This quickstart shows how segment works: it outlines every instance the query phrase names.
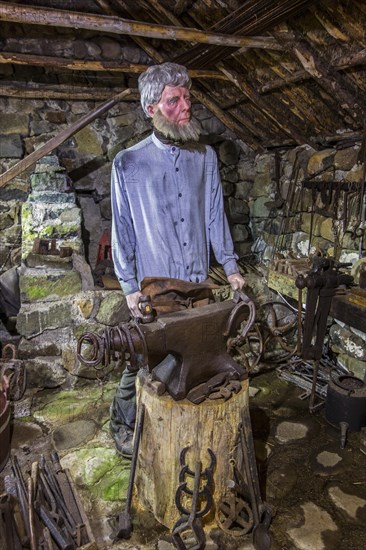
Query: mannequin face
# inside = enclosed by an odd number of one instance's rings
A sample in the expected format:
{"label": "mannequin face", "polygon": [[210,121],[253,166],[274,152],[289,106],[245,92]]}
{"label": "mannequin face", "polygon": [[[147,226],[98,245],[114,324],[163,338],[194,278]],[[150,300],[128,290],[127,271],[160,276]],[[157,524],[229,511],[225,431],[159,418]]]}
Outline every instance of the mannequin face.
{"label": "mannequin face", "polygon": [[191,104],[189,91],[187,88],[180,86],[175,87],[169,86],[165,86],[164,90],[158,103],[147,107],[149,114],[153,117],[158,109],[168,121],[183,126],[190,122],[191,118]]}

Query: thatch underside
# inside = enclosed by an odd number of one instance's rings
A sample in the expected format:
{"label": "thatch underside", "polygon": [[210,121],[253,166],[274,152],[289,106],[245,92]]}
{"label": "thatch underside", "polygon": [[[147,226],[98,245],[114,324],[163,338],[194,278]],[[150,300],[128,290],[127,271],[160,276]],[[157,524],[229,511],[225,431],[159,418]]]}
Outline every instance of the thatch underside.
{"label": "thatch underside", "polygon": [[245,0],[144,0],[140,2],[116,0],[83,0],[77,3],[65,0],[15,0],[11,2],[0,2],[1,49],[0,56],[0,92],[3,97],[46,97],[71,100],[92,100],[103,101],[119,93],[125,88],[135,88],[138,75],[149,65],[169,60],[184,64],[189,68],[194,82],[193,93],[194,100],[203,104],[241,139],[257,152],[274,147],[292,147],[306,142],[317,148],[345,141],[359,140],[362,135],[366,98],[366,1],[350,2],[346,0]]}

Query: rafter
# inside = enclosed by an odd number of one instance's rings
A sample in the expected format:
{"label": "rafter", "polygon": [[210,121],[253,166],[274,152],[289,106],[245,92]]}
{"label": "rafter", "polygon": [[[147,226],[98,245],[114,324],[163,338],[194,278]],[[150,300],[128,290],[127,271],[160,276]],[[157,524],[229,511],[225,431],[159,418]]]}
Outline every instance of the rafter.
{"label": "rafter", "polygon": [[261,98],[254,88],[248,83],[246,79],[230,68],[222,63],[218,63],[217,66],[240,91],[245,95],[247,99],[259,108],[263,114],[271,120],[279,128],[295,140],[298,144],[302,144],[304,140],[304,133],[299,132],[299,129],[289,121],[286,111],[284,109],[280,111],[278,104],[271,101],[271,105],[268,105],[265,99]]}
{"label": "rafter", "polygon": [[331,67],[331,65],[318,54],[314,50],[305,40],[299,39],[292,44],[292,49],[293,53],[301,63],[305,71],[309,73],[324,90],[333,97],[336,96],[339,101],[340,108],[347,113],[355,120],[363,121],[364,114],[360,106],[360,102],[355,91],[347,81]]}
{"label": "rafter", "polygon": [[[59,85],[42,84],[31,82],[11,82],[2,80],[0,86],[0,96],[5,97],[11,97],[25,99],[60,99],[68,101],[107,101],[115,94],[121,93],[124,89],[112,88],[114,89],[82,86]],[[131,90],[131,94],[124,98],[124,101],[139,101],[139,96],[138,92],[134,93]]]}
{"label": "rafter", "polygon": [[[312,78],[308,71],[300,70],[284,78],[275,79],[266,83],[260,87],[260,92],[265,93],[273,90],[282,88],[287,86],[304,80],[308,80]],[[342,56],[333,64],[333,68],[339,71],[366,64],[366,49],[359,50],[360,51]]]}
{"label": "rafter", "polygon": [[[261,98],[254,88],[248,83],[247,79],[243,78],[226,63],[225,65],[221,62],[217,62],[215,66],[223,74],[244,94],[245,98],[254,104],[261,112],[268,119],[277,127],[291,137],[296,142],[300,144],[304,142],[304,136],[306,136],[306,130],[300,119],[296,118],[297,126],[289,120],[288,111],[281,102],[275,101],[268,105],[265,99]],[[163,13],[167,20],[175,25],[182,26],[182,22],[174,15],[162,8],[157,0],[145,0],[145,2],[155,7],[159,14]],[[229,24],[233,16],[228,16],[225,21],[218,22],[217,27],[220,29]]]}
{"label": "rafter", "polygon": [[102,31],[115,34],[155,38],[166,40],[178,40],[237,48],[244,47],[278,49],[283,48],[273,38],[261,37],[234,36],[203,31],[196,29],[159,25],[123,19],[119,17],[99,15],[40,7],[10,3],[0,2],[0,20],[16,23],[35,25],[44,25],[52,27],[59,27],[90,30],[98,32]]}
{"label": "rafter", "polygon": [[[126,63],[121,62],[103,61],[93,61],[71,58],[65,58],[8,52],[0,52],[0,64],[5,64],[9,63],[19,65],[37,66],[78,71],[113,72],[120,73],[134,73],[139,74],[145,71],[148,67],[148,65]],[[228,79],[220,71],[200,70],[189,70],[191,78],[203,78]]]}

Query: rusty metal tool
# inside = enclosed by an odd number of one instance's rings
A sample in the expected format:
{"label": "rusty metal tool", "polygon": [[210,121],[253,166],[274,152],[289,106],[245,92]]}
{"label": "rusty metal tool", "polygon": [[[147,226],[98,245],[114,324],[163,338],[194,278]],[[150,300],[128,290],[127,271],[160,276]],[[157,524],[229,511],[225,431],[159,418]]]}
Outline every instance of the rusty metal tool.
{"label": "rusty metal tool", "polygon": [[[183,514],[189,514],[188,510],[184,508],[181,502],[180,495],[183,491],[184,492],[192,497],[193,492],[187,487],[186,476],[194,478],[195,476],[195,472],[191,470],[184,460],[189,449],[188,446],[181,450],[180,455],[180,463],[182,467],[179,474],[179,480],[180,484],[177,491],[175,500],[178,510]],[[212,450],[208,447],[207,451],[210,457],[210,461],[206,468],[200,473],[201,480],[206,480],[206,485],[210,490],[213,484],[213,471],[216,465],[216,457]],[[206,514],[212,505],[210,497],[204,487],[200,494],[201,498],[205,493],[209,499],[206,505],[207,506],[198,513],[202,516]]]}
{"label": "rusty metal tool", "polygon": [[272,509],[262,501],[258,474],[251,423],[250,418],[249,409],[241,408],[241,421],[239,425],[239,434],[246,477],[249,490],[253,513],[254,522],[253,533],[253,543],[256,550],[269,550],[271,546],[271,537],[269,532],[269,528],[272,517]]}
{"label": "rusty metal tool", "polygon": [[187,548],[180,534],[188,529],[190,529],[194,535],[197,542],[190,550],[200,550],[205,548],[206,539],[199,515],[203,515],[201,511],[198,510],[199,504],[199,497],[201,493],[200,488],[200,482],[202,467],[201,461],[197,461],[196,464],[194,476],[194,487],[192,493],[192,502],[190,514],[184,514],[175,524],[172,531],[173,544],[180,550],[184,550]]}
{"label": "rusty metal tool", "polygon": [[[205,536],[201,521],[201,518],[209,512],[212,507],[213,501],[212,497],[213,475],[213,470],[216,464],[216,457],[211,449],[207,449],[210,459],[209,463],[206,468],[202,471],[202,463],[197,459],[194,472],[186,463],[185,458],[189,447],[186,447],[181,450],[180,457],[180,463],[182,467],[179,476],[179,485],[175,497],[175,501],[177,508],[182,515],[172,529],[172,538],[175,545],[179,550],[184,550],[187,548],[181,536],[184,531],[190,530],[194,535],[197,543],[189,549],[192,550],[199,550],[205,547]],[[183,497],[191,497],[191,508],[189,511],[182,502]],[[186,476],[194,478],[194,488],[190,489],[186,480]],[[202,506],[202,502],[206,503]]]}
{"label": "rusty metal tool", "polygon": [[[5,544],[8,545],[1,550],[21,550],[23,546],[18,535],[16,524],[14,519],[12,501],[13,503],[13,496],[5,494],[0,496],[0,520],[1,542],[7,543]],[[28,541],[24,541],[26,545]]]}
{"label": "rusty metal tool", "polygon": [[[200,384],[189,391],[186,398],[194,404],[198,404],[204,401],[205,399],[210,397],[212,393],[219,391],[219,388],[228,382],[238,377],[237,373],[233,370],[230,374],[230,371],[216,374],[214,377],[210,378],[207,382]],[[236,382],[240,383],[237,379]],[[224,395],[220,396],[224,398]]]}
{"label": "rusty metal tool", "polygon": [[16,480],[16,491],[20,509],[24,524],[26,535],[27,540],[29,541],[31,536],[30,529],[29,519],[28,500],[28,496],[27,491],[18,460],[15,454],[10,457],[12,470]]}
{"label": "rusty metal tool", "polygon": [[78,535],[82,544],[86,543],[88,538],[85,532],[85,526],[71,486],[67,474],[63,469],[60,463],[59,457],[57,452],[53,451],[50,456],[55,474],[54,477],[55,481],[58,485],[59,491],[56,495],[56,499],[64,513],[71,527],[71,532],[76,539]]}
{"label": "rusty metal tool", "polygon": [[228,494],[223,496],[217,504],[215,518],[220,529],[231,536],[241,536],[250,532],[253,528],[253,512],[248,500],[248,489],[243,476],[236,465],[236,460],[232,459],[230,461],[232,469],[232,475],[227,484],[229,490]]}
{"label": "rusty metal tool", "polygon": [[76,550],[76,545],[68,531],[64,527],[60,527],[55,520],[52,514],[48,511],[44,505],[37,501],[35,501],[34,506],[37,513],[42,522],[48,529],[53,539],[57,545],[60,550]]}
{"label": "rusty metal tool", "polygon": [[133,528],[131,516],[131,509],[133,489],[139,446],[143,427],[145,412],[145,405],[141,403],[138,418],[134,439],[134,443],[131,466],[130,474],[127,492],[125,509],[117,516],[117,525],[109,537],[114,541],[121,539],[126,539],[130,538]]}
{"label": "rusty metal tool", "polygon": [[309,411],[313,412],[319,408],[323,403],[315,403],[316,386],[318,377],[319,363],[323,353],[323,348],[327,327],[327,320],[331,306],[332,300],[338,288],[342,285],[350,286],[353,282],[353,277],[349,274],[340,272],[341,268],[350,266],[350,264],[338,264],[331,259],[327,258],[314,258],[312,268],[306,277],[302,274],[298,275],[295,282],[296,286],[300,290],[307,288],[306,311],[303,326],[303,339],[301,349],[301,355],[302,359],[309,359],[314,361],[313,372],[313,379],[309,405]]}

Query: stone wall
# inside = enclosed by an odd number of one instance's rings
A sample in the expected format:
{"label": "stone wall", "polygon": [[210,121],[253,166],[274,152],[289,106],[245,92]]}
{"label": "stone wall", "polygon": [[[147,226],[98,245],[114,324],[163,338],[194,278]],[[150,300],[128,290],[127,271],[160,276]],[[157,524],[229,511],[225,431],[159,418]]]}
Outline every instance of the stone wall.
{"label": "stone wall", "polygon": [[[261,264],[270,270],[274,265],[277,259],[282,257],[301,260],[316,255],[328,256],[338,261],[352,264],[351,272],[357,285],[361,272],[366,266],[366,239],[362,239],[362,225],[360,221],[361,191],[364,178],[363,165],[358,160],[361,145],[339,149],[333,148],[316,151],[309,146],[298,147],[290,151],[279,154],[279,170],[276,178],[276,161],[274,153],[256,157],[254,164],[254,176],[248,199],[254,243],[252,248]],[[366,380],[366,334],[352,327],[346,326],[339,321],[334,321],[329,331],[330,348],[337,354],[337,360],[341,365],[361,378]],[[293,280],[281,289],[285,295],[292,296],[297,293]]]}
{"label": "stone wall", "polygon": [[[121,103],[77,133],[54,151],[69,178],[69,184],[75,191],[82,214],[82,231],[86,257],[93,269],[95,265],[100,238],[111,224],[110,189],[111,162],[118,151],[140,141],[151,132],[150,124],[145,120],[139,104],[132,102]],[[0,98],[1,117],[0,122],[0,169],[2,173],[71,124],[95,108],[94,102],[68,102],[51,100],[44,101]],[[203,107],[195,106],[193,111],[202,124],[205,141],[213,145],[218,152],[227,210],[232,226],[236,248],[240,256],[250,253],[251,233],[249,226],[249,210],[246,201],[253,170],[249,170],[248,155],[250,160],[254,158],[249,149],[240,147],[232,134]],[[21,222],[20,217],[21,205],[27,198],[29,190],[29,176],[33,170],[29,170],[0,189],[0,275],[4,270],[20,263]]]}
{"label": "stone wall", "polygon": [[[270,262],[276,254],[289,250],[294,257],[303,257],[318,253],[324,254],[343,262],[356,262],[365,251],[366,241],[354,236],[353,232],[358,226],[360,210],[360,197],[361,185],[364,177],[362,164],[358,163],[359,145],[338,150],[334,148],[316,151],[309,146],[298,147],[280,155],[280,170],[277,182],[275,176],[275,154],[269,154],[256,157],[254,182],[250,191],[249,206],[255,244],[255,248],[263,261]],[[320,190],[323,186],[327,194],[333,185],[331,201],[329,205],[325,204],[327,197],[322,200]],[[345,215],[348,219],[346,226],[343,221]],[[310,186],[317,188],[313,194]],[[360,254],[360,242],[362,250]]]}

